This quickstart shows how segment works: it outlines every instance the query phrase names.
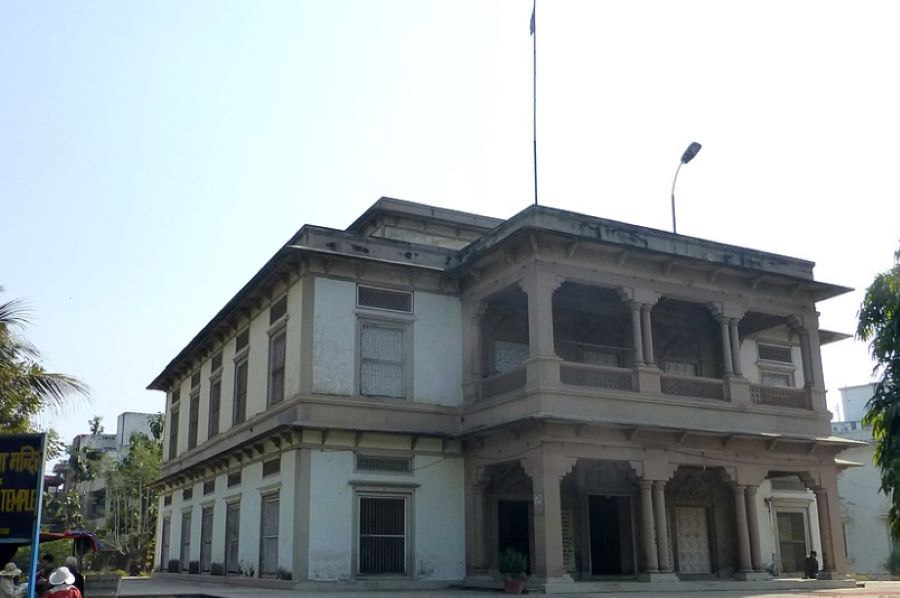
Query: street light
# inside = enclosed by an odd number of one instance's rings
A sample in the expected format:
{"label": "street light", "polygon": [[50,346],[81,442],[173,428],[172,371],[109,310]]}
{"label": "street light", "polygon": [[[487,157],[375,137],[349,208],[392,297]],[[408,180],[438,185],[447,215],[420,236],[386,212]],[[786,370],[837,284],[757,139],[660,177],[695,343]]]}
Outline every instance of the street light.
{"label": "street light", "polygon": [[676,225],[675,204],[675,186],[681,166],[691,161],[701,149],[702,145],[697,142],[692,142],[685,151],[682,156],[679,164],[676,170],[673,180],[671,196],[672,219],[673,233],[677,233]]}

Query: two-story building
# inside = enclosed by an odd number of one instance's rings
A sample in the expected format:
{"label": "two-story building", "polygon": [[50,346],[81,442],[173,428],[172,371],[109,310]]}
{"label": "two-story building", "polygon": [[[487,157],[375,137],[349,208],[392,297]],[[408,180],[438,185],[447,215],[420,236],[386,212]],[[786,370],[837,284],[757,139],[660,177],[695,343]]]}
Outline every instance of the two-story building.
{"label": "two-story building", "polygon": [[773,567],[763,548],[776,545],[761,489],[780,479],[796,480],[814,494],[816,537],[825,578],[846,571],[837,498],[837,455],[849,442],[831,436],[819,346],[843,336],[819,329],[815,303],[849,290],[814,280],[811,262],[540,206],[531,206],[506,221],[383,197],[344,231],[311,226],[302,227],[152,381],[149,388],[167,392],[166,425],[157,566],[163,570],[315,581],[391,577],[416,581],[486,583],[497,577],[498,555],[509,547],[528,556],[530,578],[552,592],[582,580],[755,579]]}

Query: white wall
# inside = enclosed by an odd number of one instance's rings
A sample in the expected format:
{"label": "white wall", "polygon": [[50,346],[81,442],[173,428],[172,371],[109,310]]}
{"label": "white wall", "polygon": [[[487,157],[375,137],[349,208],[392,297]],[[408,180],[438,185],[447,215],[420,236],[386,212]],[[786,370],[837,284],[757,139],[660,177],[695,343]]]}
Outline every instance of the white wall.
{"label": "white wall", "polygon": [[415,456],[413,475],[354,472],[354,454],[351,450],[311,451],[309,577],[318,580],[349,579],[353,577],[354,525],[354,489],[350,480],[362,481],[374,488],[380,484],[404,484],[407,491],[414,486],[412,501],[414,533],[412,539],[414,554],[412,575],[420,580],[459,580],[465,576],[465,530],[463,461],[461,457]]}
{"label": "white wall", "polygon": [[[757,493],[756,505],[760,531],[760,538],[761,558],[768,569],[774,562],[779,570],[780,564],[778,541],[778,533],[775,512],[780,508],[792,510],[801,509],[805,512],[808,526],[807,531],[811,549],[816,551],[819,556],[820,568],[822,564],[822,553],[819,532],[817,509],[814,492],[807,490],[803,492],[783,491],[776,491],[772,489],[771,482],[767,480],[761,484]],[[839,529],[834,532],[839,533]]]}
{"label": "white wall", "polygon": [[867,402],[872,398],[874,391],[874,384],[840,388],[840,412],[838,415],[838,421],[861,421],[865,414]]}
{"label": "white wall", "polygon": [[[459,298],[416,291],[414,298],[414,312],[412,320],[413,368],[413,387],[411,395],[416,402],[445,405],[461,404],[462,364],[461,309]],[[391,312],[356,309],[356,283],[318,277],[315,281],[313,364],[313,388],[315,393],[355,396],[357,325],[357,314],[365,314],[387,319],[393,318]],[[409,316],[397,315],[398,320],[408,322]]]}
{"label": "white wall", "polygon": [[[791,346],[793,366],[793,375],[794,387],[801,388],[805,385],[801,348],[792,341],[789,331],[784,326],[764,331],[755,336],[744,339],[741,345],[741,363],[744,375],[749,381],[755,384],[761,384],[761,379],[758,352],[758,343],[770,343]],[[773,369],[777,371],[781,370],[778,366],[773,364]]]}
{"label": "white wall", "polygon": [[150,419],[153,415],[148,413],[126,412],[119,415],[117,419],[117,443],[119,447],[128,447],[132,433],[138,432],[150,436]]}
{"label": "white wall", "polygon": [[865,447],[853,448],[841,454],[841,458],[866,464],[862,467],[854,467],[841,472],[838,477],[838,487],[845,525],[848,555],[848,570],[852,573],[877,574],[887,574],[885,563],[891,552],[891,543],[887,521],[889,502],[887,497],[878,490],[880,486],[880,477],[878,469],[873,462],[874,448],[871,444]]}

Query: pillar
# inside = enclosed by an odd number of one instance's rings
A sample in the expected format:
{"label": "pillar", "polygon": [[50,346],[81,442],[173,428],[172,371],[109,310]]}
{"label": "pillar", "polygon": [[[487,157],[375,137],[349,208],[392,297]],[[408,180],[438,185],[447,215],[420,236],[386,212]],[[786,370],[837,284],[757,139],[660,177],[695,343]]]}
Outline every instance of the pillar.
{"label": "pillar", "polygon": [[733,362],[733,371],[736,376],[743,376],[742,370],[740,341],[738,328],[739,320],[738,318],[730,318],[729,321],[730,330],[731,350]]}
{"label": "pillar", "polygon": [[749,535],[746,506],[745,501],[745,485],[734,484],[733,488],[734,498],[734,506],[736,522],[738,548],[739,556],[739,566],[738,571],[741,573],[747,573],[753,570],[751,558],[750,540]]}
{"label": "pillar", "polygon": [[466,470],[467,496],[466,506],[467,510],[466,517],[467,563],[467,575],[486,573],[489,568],[487,560],[486,524],[485,520],[486,510],[486,500],[485,496],[488,484],[490,480],[489,468],[481,468],[469,463],[467,459]]}
{"label": "pillar", "polygon": [[532,479],[533,503],[534,553],[532,557],[532,572],[537,577],[546,579],[561,578],[572,581],[564,567],[562,535],[561,501],[560,484],[562,479],[575,464],[576,459],[562,457],[548,453],[546,449],[540,449],[536,454],[523,460],[522,463],[526,473]]}
{"label": "pillar", "polygon": [[654,526],[652,496],[652,482],[648,480],[640,480],[641,503],[642,513],[642,544],[645,566],[645,572],[650,573],[657,573],[659,570],[659,564],[657,550],[654,535]]}
{"label": "pillar", "polygon": [[535,265],[531,271],[527,274],[521,286],[526,293],[528,302],[529,350],[529,357],[533,359],[539,357],[556,357],[554,342],[553,317],[553,295],[556,289],[561,285],[562,281],[558,276],[540,269]]}
{"label": "pillar", "polygon": [[760,536],[759,521],[756,500],[758,486],[749,485],[745,487],[745,495],[746,509],[749,531],[750,552],[753,571],[763,571],[764,565],[761,557]]}
{"label": "pillar", "polygon": [[719,316],[716,318],[720,326],[721,338],[723,352],[723,360],[724,372],[727,377],[733,375],[733,366],[732,347],[730,337],[729,319],[723,316]]}
{"label": "pillar", "polygon": [[634,365],[643,365],[644,361],[641,324],[641,304],[633,301],[629,303],[631,311],[633,332],[634,356]]}
{"label": "pillar", "polygon": [[644,360],[645,364],[651,366],[655,365],[652,337],[651,314],[652,304],[643,303],[641,306],[641,313],[643,340]]}
{"label": "pillar", "polygon": [[665,481],[653,481],[653,499],[655,514],[655,521],[659,567],[660,572],[673,572],[673,561],[671,557],[668,533],[667,516],[665,498]]}
{"label": "pillar", "polygon": [[829,494],[824,488],[818,488],[814,490],[816,498],[822,552],[821,556],[822,570],[826,572],[835,572],[833,551],[834,547],[831,520],[829,509]]}

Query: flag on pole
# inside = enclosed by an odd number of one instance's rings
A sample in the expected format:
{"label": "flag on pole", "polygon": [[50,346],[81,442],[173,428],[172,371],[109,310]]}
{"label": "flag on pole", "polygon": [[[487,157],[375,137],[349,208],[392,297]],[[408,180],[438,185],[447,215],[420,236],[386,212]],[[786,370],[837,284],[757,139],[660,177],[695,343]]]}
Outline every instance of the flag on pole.
{"label": "flag on pole", "polygon": [[533,35],[535,34],[535,28],[536,30],[535,21],[535,13],[536,5],[533,9],[530,21],[530,34]]}

